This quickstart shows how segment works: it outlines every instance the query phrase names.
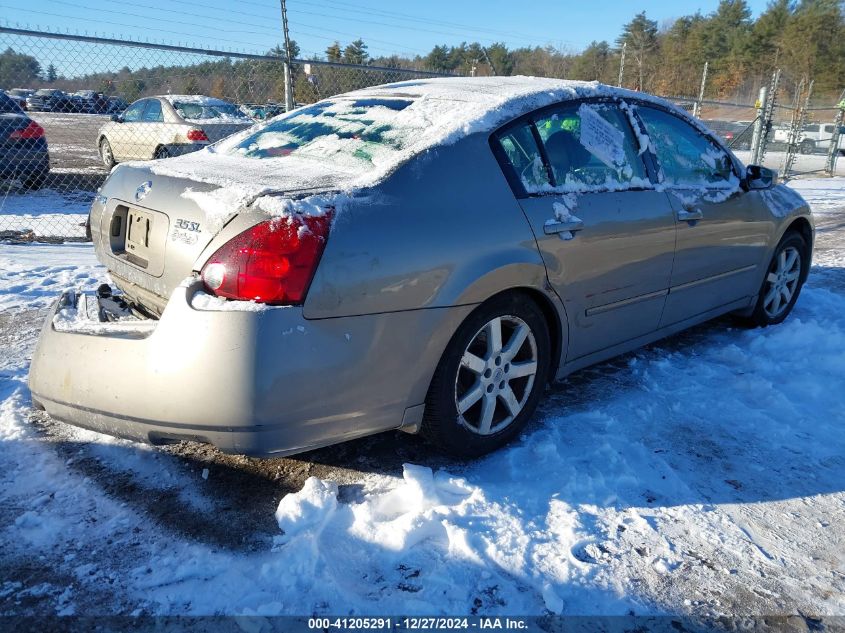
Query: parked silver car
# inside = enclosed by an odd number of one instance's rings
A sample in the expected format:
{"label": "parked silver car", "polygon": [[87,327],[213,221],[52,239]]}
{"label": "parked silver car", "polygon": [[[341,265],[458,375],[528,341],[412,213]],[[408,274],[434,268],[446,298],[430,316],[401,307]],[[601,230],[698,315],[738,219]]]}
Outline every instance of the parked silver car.
{"label": "parked silver car", "polygon": [[[219,99],[198,95],[169,95],[145,98],[132,103],[120,114],[113,115],[111,121],[102,126],[97,136],[97,147],[104,165],[110,169],[117,163],[128,160],[144,160],[165,158],[195,151],[249,126],[253,123],[236,105]],[[103,109],[109,109],[106,102]]]}
{"label": "parked silver car", "polygon": [[34,404],[72,424],[156,444],[184,440],[213,443],[224,451],[259,455],[292,453],[390,429],[419,432],[451,453],[471,457],[502,446],[525,426],[549,381],[730,311],[761,327],[783,321],[794,305],[809,269],[814,231],[810,211],[800,195],[775,183],[772,171],[740,163],[713,134],[676,107],[654,97],[592,83],[526,78],[446,78],[390,84],[341,95],[281,116],[198,153],[151,163],[121,165],[112,173],[90,211],[90,225],[96,252],[120,294],[105,285],[96,296],[65,292],[48,317],[32,362],[30,385]]}

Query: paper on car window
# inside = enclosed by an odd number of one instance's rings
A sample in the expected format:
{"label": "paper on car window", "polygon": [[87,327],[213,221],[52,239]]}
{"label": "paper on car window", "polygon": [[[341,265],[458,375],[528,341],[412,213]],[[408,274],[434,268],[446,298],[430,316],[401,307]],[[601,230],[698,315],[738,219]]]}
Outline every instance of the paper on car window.
{"label": "paper on car window", "polygon": [[580,131],[580,142],[587,150],[609,167],[614,168],[621,166],[626,160],[623,147],[624,139],[624,134],[605,119],[591,107],[583,103],[579,108],[578,113],[581,120]]}

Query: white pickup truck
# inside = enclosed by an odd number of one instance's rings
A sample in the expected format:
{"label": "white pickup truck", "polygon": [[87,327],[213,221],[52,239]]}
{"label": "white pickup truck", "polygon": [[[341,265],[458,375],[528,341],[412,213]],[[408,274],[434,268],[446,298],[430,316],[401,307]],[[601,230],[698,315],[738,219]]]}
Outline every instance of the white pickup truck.
{"label": "white pickup truck", "polygon": [[[800,138],[799,149],[800,153],[805,154],[810,154],[820,152],[827,152],[829,144],[834,132],[835,125],[831,123],[823,124],[813,123],[805,125]],[[773,131],[773,143],[784,144],[788,142],[789,132],[789,127],[776,127]],[[845,155],[845,129],[843,129],[839,136],[838,150],[841,155]]]}

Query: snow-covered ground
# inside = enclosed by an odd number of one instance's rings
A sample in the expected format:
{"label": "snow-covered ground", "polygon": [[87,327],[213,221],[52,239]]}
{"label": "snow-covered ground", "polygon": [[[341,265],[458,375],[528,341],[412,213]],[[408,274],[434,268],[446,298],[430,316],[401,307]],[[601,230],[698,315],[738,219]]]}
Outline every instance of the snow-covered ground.
{"label": "snow-covered ground", "polygon": [[91,191],[81,190],[65,191],[49,188],[36,191],[15,190],[10,188],[5,190],[0,189],[0,231],[30,232],[39,238],[59,237],[64,238],[85,238],[85,222],[95,194]]}
{"label": "snow-covered ground", "polygon": [[417,438],[391,434],[291,458],[264,461],[225,457],[204,448],[155,449],[76,429],[31,412],[25,374],[45,307],[61,286],[95,287],[105,274],[86,246],[0,246],[0,609],[0,613],[293,614],[686,614],[709,621],[720,614],[845,615],[845,222],[845,179],[791,182],[819,212],[814,269],[792,316],[780,326],[759,330],[737,329],[731,320],[720,320],[613,361],[578,373],[550,389],[537,419],[515,444],[473,464],[450,462],[431,453]]}

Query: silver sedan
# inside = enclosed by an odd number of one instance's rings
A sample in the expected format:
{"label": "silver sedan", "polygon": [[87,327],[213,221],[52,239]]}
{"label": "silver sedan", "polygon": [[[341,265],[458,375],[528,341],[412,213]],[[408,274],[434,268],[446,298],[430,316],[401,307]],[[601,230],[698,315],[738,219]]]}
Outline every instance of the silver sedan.
{"label": "silver sedan", "polygon": [[327,99],[242,132],[198,153],[150,163],[129,163],[115,169],[91,208],[90,227],[97,256],[108,268],[111,282],[94,294],[67,291],[44,324],[29,381],[35,404],[68,423],[155,444],[186,440],[212,443],[225,451],[258,455],[288,454],[392,429],[418,433],[455,455],[476,456],[500,447],[525,427],[550,381],[728,312],[756,327],[778,324],[791,312],[809,270],[813,238],[812,216],[805,202],[762,167],[742,165],[715,135],[678,108],[650,96],[595,84],[531,78],[448,78],[379,86]]}

